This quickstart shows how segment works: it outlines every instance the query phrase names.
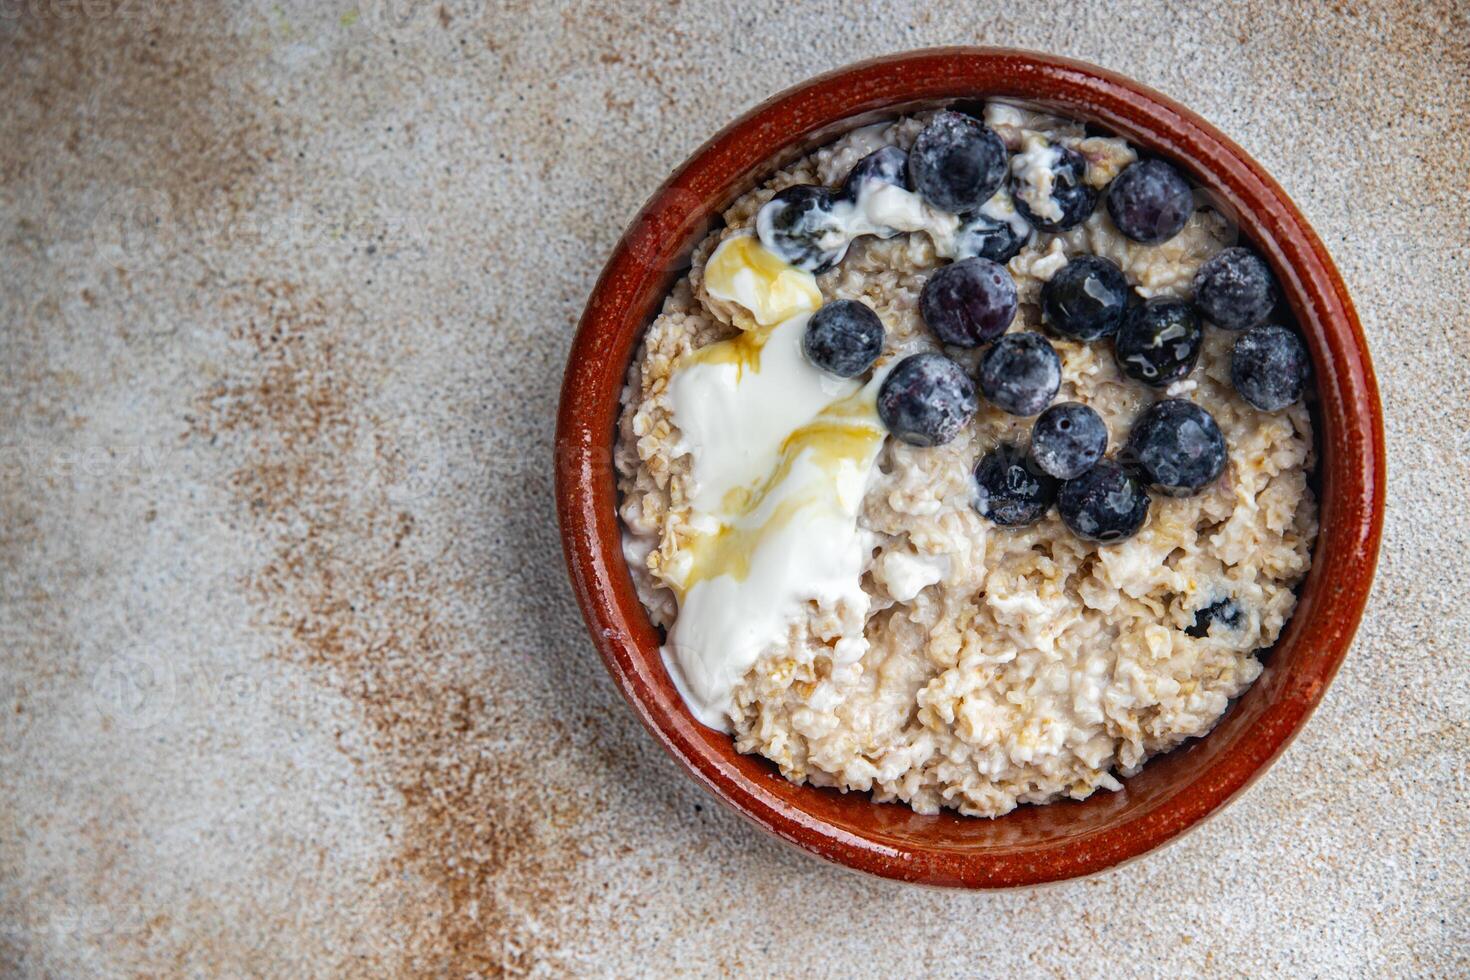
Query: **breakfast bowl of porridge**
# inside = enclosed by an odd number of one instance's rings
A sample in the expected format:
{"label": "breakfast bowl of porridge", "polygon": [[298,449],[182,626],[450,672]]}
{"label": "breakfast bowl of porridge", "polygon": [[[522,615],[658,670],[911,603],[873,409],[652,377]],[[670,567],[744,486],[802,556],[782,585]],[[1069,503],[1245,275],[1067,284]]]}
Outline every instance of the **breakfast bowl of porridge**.
{"label": "breakfast bowl of porridge", "polygon": [[571,581],[607,669],[654,736],[717,797],[771,833],[845,866],[901,880],[973,888],[1034,884],[1101,871],[1170,841],[1219,808],[1266,768],[1306,721],[1342,661],[1367,598],[1381,527],[1384,463],[1377,393],[1360,326],[1326,250],[1278,186],[1234,144],[1194,114],[1133,82],[1084,64],[1012,50],[944,49],[888,57],[822,76],[772,99],[713,137],[658,190],[617,247],[590,299],[568,359],[557,436],[557,505]]}

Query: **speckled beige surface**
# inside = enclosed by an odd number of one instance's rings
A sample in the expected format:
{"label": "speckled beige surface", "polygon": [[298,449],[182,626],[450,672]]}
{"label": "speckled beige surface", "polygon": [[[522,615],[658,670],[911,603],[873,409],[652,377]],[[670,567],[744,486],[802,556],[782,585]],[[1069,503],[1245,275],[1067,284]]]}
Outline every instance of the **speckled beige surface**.
{"label": "speckled beige surface", "polygon": [[[1463,5],[1240,6],[1034,5],[671,2],[612,6],[465,0],[211,5],[199,0],[21,0],[0,5],[0,282],[0,976],[633,974],[1232,975],[1463,975],[1470,967],[1470,603],[1465,586],[1470,535],[1470,335],[1470,28]],[[1251,151],[1293,195],[1335,254],[1364,319],[1385,395],[1392,503],[1374,600],[1344,670],[1301,739],[1241,801],[1178,845],[1099,878],[1021,894],[953,895],[869,881],[801,857],[721,812],[646,738],[597,663],[566,587],[550,500],[553,409],[573,323],[605,255],[642,200],[710,131],[760,99],[817,71],[887,50],[960,42],[1014,44],[1075,55],[1127,73],[1193,106]]]}

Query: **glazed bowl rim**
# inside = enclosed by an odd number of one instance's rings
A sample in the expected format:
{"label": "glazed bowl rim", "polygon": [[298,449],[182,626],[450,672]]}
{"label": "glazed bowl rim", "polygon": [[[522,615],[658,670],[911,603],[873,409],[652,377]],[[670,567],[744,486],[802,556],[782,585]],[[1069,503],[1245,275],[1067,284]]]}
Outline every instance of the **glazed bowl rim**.
{"label": "glazed bowl rim", "polygon": [[[1246,153],[1207,122],[1166,96],[1105,69],[1061,57],[1003,48],[941,48],[904,52],[851,65],[804,81],[752,109],[704,144],[654,192],[615,249],[589,298],[568,355],[555,439],[556,507],[571,584],[600,655],[617,686],[659,743],[713,795],[758,826],[804,850],[860,871],[905,881],[972,889],[1031,885],[1096,873],[1160,847],[1212,815],[1263,773],[1303,726],[1342,662],[1368,599],[1381,534],[1385,471],[1382,420],[1371,359],[1347,291],[1325,248],[1285,193]],[[833,791],[787,785],[773,769],[763,773],[708,737],[675,694],[658,658],[658,638],[634,592],[619,540],[612,455],[622,381],[641,335],[693,247],[735,197],[792,159],[867,121],[922,107],[997,97],[1047,104],[1120,133],[1144,149],[1175,158],[1233,215],[1276,272],[1312,353],[1316,373],[1321,522],[1313,563],[1296,611],[1274,649],[1293,653],[1258,715],[1209,764],[1156,801],[1110,825],[1033,845],[971,847],[843,826],[821,815],[814,795]]]}

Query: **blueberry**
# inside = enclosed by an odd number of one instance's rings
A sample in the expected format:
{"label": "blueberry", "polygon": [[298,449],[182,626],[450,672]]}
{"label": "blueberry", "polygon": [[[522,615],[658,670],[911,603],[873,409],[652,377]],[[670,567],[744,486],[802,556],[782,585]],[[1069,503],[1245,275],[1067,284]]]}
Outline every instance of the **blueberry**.
{"label": "blueberry", "polygon": [[845,178],[840,193],[841,198],[850,201],[856,201],[861,190],[867,183],[874,182],[906,188],[908,183],[908,154],[897,146],[888,145],[867,155],[854,165]]}
{"label": "blueberry", "polygon": [[978,256],[1003,265],[1020,252],[1030,237],[1029,229],[1024,233],[1019,233],[1010,222],[991,218],[983,214],[976,214],[967,219],[960,227],[957,237],[957,254],[961,256]]}
{"label": "blueberry", "polygon": [[811,185],[794,185],[779,192],[758,211],[756,222],[757,232],[763,246],[790,264],[815,274],[825,271],[840,261],[847,249],[847,240],[832,213],[833,198],[827,188]]}
{"label": "blueberry", "polygon": [[1150,386],[1161,388],[1186,377],[1194,368],[1199,358],[1203,342],[1203,333],[1198,316],[1190,303],[1176,299],[1156,298],[1129,310],[1114,341],[1115,356],[1119,367],[1126,376]]}
{"label": "blueberry", "polygon": [[810,362],[818,368],[843,378],[856,377],[869,370],[883,349],[884,328],[876,313],[863,303],[843,298],[822,306],[809,318],[803,338],[803,351]]}
{"label": "blueberry", "polygon": [[1043,286],[1041,294],[1043,313],[1046,321],[1055,332],[1075,340],[1094,340],[1114,334],[1118,330],[1127,307],[1129,286],[1120,268],[1110,260],[1096,255],[1082,255],[1073,259]]}
{"label": "blueberry", "polygon": [[1215,602],[1196,611],[1193,625],[1184,629],[1187,635],[1197,638],[1203,638],[1209,635],[1210,627],[1213,623],[1219,623],[1228,630],[1237,630],[1244,622],[1244,612],[1234,599],[1227,598]]}
{"label": "blueberry", "polygon": [[884,380],[878,392],[877,406],[880,417],[889,430],[902,441],[919,446],[934,446],[949,442],[972,418],[978,407],[977,395],[973,384],[960,365],[938,353],[926,352],[910,356],[899,362]]}
{"label": "blueberry", "polygon": [[1009,414],[1020,416],[1035,416],[1049,405],[1059,389],[1061,378],[1060,359],[1051,344],[1037,332],[1018,332],[1001,337],[984,355],[980,363],[978,378],[980,390],[987,400]]}
{"label": "blueberry", "polygon": [[1057,497],[1057,483],[1051,476],[1031,471],[1027,466],[1024,454],[1014,447],[1003,445],[986,454],[975,467],[976,493],[973,506],[981,515],[1001,526],[1020,526],[1034,523],[1044,515]]}
{"label": "blueberry", "polygon": [[910,151],[908,164],[911,187],[927,202],[938,209],[964,215],[977,210],[999,189],[1005,178],[1007,156],[1004,144],[997,134],[972,117],[955,112],[938,112],[919,134]]}
{"label": "blueberry", "polygon": [[1237,340],[1233,348],[1231,362],[1231,380],[1238,393],[1253,406],[1264,411],[1277,411],[1301,399],[1309,370],[1309,357],[1302,340],[1284,326],[1262,325],[1251,329]]}
{"label": "blueberry", "polygon": [[1091,215],[1096,206],[1097,192],[1085,183],[1086,160],[1080,153],[1062,145],[1043,141],[1027,147],[1026,151],[1012,158],[1011,193],[1020,214],[1034,227],[1047,232],[1061,232],[1079,225]]}
{"label": "blueberry", "polygon": [[1190,186],[1176,169],[1162,160],[1140,160],[1126,167],[1110,184],[1107,191],[1107,207],[1114,224],[1123,235],[1142,244],[1156,245],[1171,239],[1183,229],[1194,210],[1193,197]]}
{"label": "blueberry", "polygon": [[1134,424],[1127,445],[1126,455],[1147,481],[1166,493],[1175,496],[1192,495],[1217,478],[1225,468],[1227,453],[1225,439],[1213,417],[1204,409],[1194,403],[1179,399],[1167,399],[1156,403],[1146,410]]}
{"label": "blueberry", "polygon": [[1253,252],[1243,247],[1231,247],[1219,252],[1200,267],[1194,279],[1195,303],[1202,314],[1211,322],[1225,329],[1242,330],[1259,324],[1270,314],[1276,303],[1276,288],[1273,276],[1263,260]]}
{"label": "blueberry", "polygon": [[1077,402],[1065,402],[1047,408],[1036,421],[1032,429],[1029,454],[1034,468],[1059,479],[1072,479],[1087,471],[1105,455],[1108,441],[1108,430],[1102,418],[1096,411]]}
{"label": "blueberry", "polygon": [[955,262],[936,271],[924,285],[919,300],[920,313],[928,327],[944,343],[964,347],[976,347],[1004,334],[1014,318],[1018,307],[1017,291],[1010,274],[1001,266],[987,259],[975,257]]}
{"label": "blueberry", "polygon": [[1058,495],[1058,510],[1063,521],[1072,532],[1083,539],[1104,543],[1116,542],[1132,536],[1141,528],[1147,517],[1151,499],[1139,482],[1114,460],[1104,459],[1079,476],[1062,482]]}

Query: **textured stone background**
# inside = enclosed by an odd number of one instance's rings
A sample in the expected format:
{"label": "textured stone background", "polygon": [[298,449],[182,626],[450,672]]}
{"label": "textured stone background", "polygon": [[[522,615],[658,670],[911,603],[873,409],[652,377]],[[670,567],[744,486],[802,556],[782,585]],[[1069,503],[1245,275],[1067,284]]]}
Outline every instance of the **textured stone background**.
{"label": "textured stone background", "polygon": [[[201,0],[0,0],[0,424],[0,976],[641,973],[659,968],[711,974],[1138,974],[1465,975],[1470,940],[1470,603],[1465,590],[1469,481],[1470,27],[1464,6],[1075,4],[665,2],[615,5],[478,0],[208,4]],[[1219,818],[1172,848],[1096,879],[1018,894],[952,895],[869,881],[801,857],[718,811],[645,736],[598,665],[566,587],[551,506],[550,440],[561,368],[575,319],[605,255],[642,200],[711,131],[763,97],[816,72],[883,51],[956,42],[1015,44],[1074,55],[1123,71],[1193,106],[1245,146],[1285,185],[1334,252],[1361,311],[1383,385],[1391,459],[1389,515],[1374,600],[1348,663],[1306,732],[1263,780]]]}

